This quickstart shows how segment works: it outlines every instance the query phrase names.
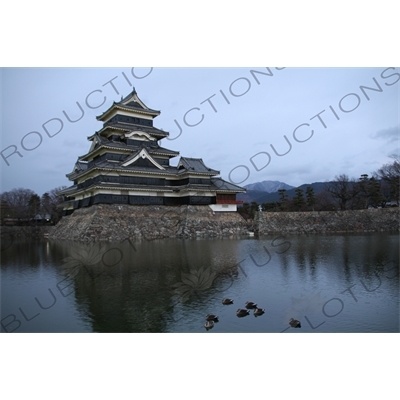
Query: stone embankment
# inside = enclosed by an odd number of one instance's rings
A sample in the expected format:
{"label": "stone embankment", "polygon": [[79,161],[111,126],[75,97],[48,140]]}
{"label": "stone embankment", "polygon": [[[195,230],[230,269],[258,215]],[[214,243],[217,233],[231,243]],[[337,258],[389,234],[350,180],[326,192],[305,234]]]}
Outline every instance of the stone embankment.
{"label": "stone embankment", "polygon": [[307,212],[260,212],[256,214],[255,220],[256,232],[258,235],[279,234],[334,233],[355,232],[370,232],[399,231],[399,218],[400,214],[398,206],[393,208],[358,210]]}
{"label": "stone embankment", "polygon": [[76,210],[69,216],[63,217],[50,235],[50,239],[89,241],[121,241],[126,239],[137,240],[145,239],[150,240],[168,238],[184,238],[234,236],[247,235],[249,230],[253,230],[252,223],[246,222],[239,213],[232,212],[220,213],[214,213],[209,206],[182,206],[178,207],[158,206],[144,206],[122,205],[112,204],[114,205],[97,205]]}
{"label": "stone embankment", "polygon": [[72,215],[62,218],[58,224],[50,229],[50,239],[61,240],[96,241],[122,241],[128,238],[132,240],[148,240],[168,238],[193,238],[234,237],[247,236],[251,231],[260,236],[271,234],[295,234],[399,231],[399,208],[363,210],[308,212],[257,212],[254,221],[245,221],[239,213],[230,212],[222,213],[214,212],[207,206],[184,206],[178,207],[156,206],[141,206],[115,205],[98,205],[76,210]]}

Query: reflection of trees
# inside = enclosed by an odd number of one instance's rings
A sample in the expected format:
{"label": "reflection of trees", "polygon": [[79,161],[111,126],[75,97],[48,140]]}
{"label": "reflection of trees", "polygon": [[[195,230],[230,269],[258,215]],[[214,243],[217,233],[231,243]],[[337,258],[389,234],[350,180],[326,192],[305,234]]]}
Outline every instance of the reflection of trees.
{"label": "reflection of trees", "polygon": [[286,253],[279,257],[281,266],[281,270],[284,275],[287,275],[287,269],[288,265],[295,265],[298,270],[304,275],[304,270],[310,270],[311,274],[315,275],[322,271],[328,276],[331,275],[333,279],[342,278],[349,282],[361,276],[368,276],[375,273],[379,267],[389,261],[393,261],[399,264],[399,249],[398,236],[394,234],[377,234],[372,234],[314,235],[304,236],[291,236],[289,239],[292,245],[291,249]]}
{"label": "reflection of trees", "polygon": [[6,249],[1,254],[1,259],[2,269],[17,268],[25,269],[30,268],[35,269],[41,266],[51,266],[59,264],[63,257],[67,256],[67,245],[61,246],[57,245],[53,242],[45,240],[32,240],[14,239]]}

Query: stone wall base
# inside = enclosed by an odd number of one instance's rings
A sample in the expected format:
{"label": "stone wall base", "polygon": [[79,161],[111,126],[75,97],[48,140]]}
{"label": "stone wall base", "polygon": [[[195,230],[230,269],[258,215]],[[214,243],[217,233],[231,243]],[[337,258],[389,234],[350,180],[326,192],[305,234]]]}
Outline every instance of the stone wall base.
{"label": "stone wall base", "polygon": [[255,217],[256,232],[258,235],[277,234],[297,234],[320,233],[371,232],[399,231],[399,221],[400,211],[398,207],[393,208],[376,209],[358,210],[336,211],[306,212],[258,212]]}
{"label": "stone wall base", "polygon": [[272,234],[294,234],[399,231],[400,208],[339,211],[307,212],[257,212],[254,221],[245,221],[238,212],[214,212],[207,206],[190,206],[185,205],[181,207],[117,205],[113,205],[97,205],[76,210],[72,215],[63,217],[58,224],[50,230],[49,239],[89,241],[121,241],[128,238],[132,240],[150,240],[168,238],[191,238],[202,237],[206,238],[234,236],[232,237],[248,236],[250,231],[260,236]]}
{"label": "stone wall base", "polygon": [[223,236],[238,236],[247,235],[252,228],[252,224],[245,221],[239,213],[229,212],[224,213],[212,211],[209,206],[193,206],[187,205],[174,207],[162,206],[141,206],[112,204],[114,205],[96,205],[75,210],[73,214],[63,217],[50,235],[50,239],[89,241],[120,241],[128,238],[132,240],[174,238],[216,237]]}

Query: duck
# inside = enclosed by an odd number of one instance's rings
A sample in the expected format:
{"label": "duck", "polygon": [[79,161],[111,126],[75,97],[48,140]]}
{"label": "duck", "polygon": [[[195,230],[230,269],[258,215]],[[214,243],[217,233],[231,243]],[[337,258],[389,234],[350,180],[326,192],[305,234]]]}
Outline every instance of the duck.
{"label": "duck", "polygon": [[250,311],[245,309],[238,309],[236,313],[238,317],[243,317],[247,315],[249,315]]}
{"label": "duck", "polygon": [[226,298],[222,300],[222,304],[226,305],[233,304],[233,300],[228,298]]}
{"label": "duck", "polygon": [[265,309],[257,308],[255,308],[254,311],[254,315],[256,316],[260,316],[265,313]]}
{"label": "duck", "polygon": [[301,328],[301,324],[300,321],[296,320],[292,318],[289,321],[289,325],[293,328]]}
{"label": "duck", "polygon": [[204,326],[207,331],[210,329],[212,329],[214,326],[214,321],[210,320],[212,321],[206,321]]}
{"label": "duck", "polygon": [[209,321],[213,321],[218,322],[219,318],[217,315],[212,314],[208,314],[206,317],[206,320]]}
{"label": "duck", "polygon": [[245,305],[247,309],[253,309],[257,308],[257,304],[256,303],[247,301]]}

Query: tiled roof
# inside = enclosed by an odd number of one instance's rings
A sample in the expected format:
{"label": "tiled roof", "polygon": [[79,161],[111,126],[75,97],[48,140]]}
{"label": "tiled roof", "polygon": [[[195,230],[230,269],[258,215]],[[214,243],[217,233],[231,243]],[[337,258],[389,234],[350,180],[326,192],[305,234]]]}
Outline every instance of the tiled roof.
{"label": "tiled roof", "polygon": [[245,193],[246,189],[243,188],[219,178],[211,178],[211,181],[213,185],[213,190],[230,191],[241,192]]}
{"label": "tiled roof", "polygon": [[[131,172],[131,171],[146,172],[156,172],[161,173],[166,172],[170,174],[172,173],[176,173],[176,167],[172,167],[164,166],[165,170],[161,170],[155,166],[137,166],[136,164],[132,164],[127,166],[123,166],[120,164],[126,163],[128,159],[126,159],[120,162],[101,161],[95,164],[94,168],[95,167],[108,169],[123,170]],[[135,157],[133,155],[128,157],[130,159]]]}
{"label": "tiled roof", "polygon": [[87,170],[88,166],[88,164],[89,163],[78,160],[75,164],[75,165],[72,172],[69,174],[66,175],[69,176],[75,173],[79,173],[83,171]]}
{"label": "tiled roof", "polygon": [[127,123],[117,122],[113,122],[111,123],[105,123],[103,127],[99,132],[100,133],[107,129],[108,128],[115,128],[126,131],[126,132],[133,131],[142,131],[150,134],[151,135],[161,137],[165,137],[169,136],[169,133],[155,127],[145,126],[138,124]]}
{"label": "tiled roof", "polygon": [[138,102],[132,101],[130,102],[125,104],[125,106],[128,106],[133,108],[144,109]]}
{"label": "tiled roof", "polygon": [[[79,188],[75,185],[60,192],[62,194],[68,195],[72,195],[80,192],[84,192],[90,189],[96,188],[105,189],[114,189],[116,188],[124,190],[133,190],[165,192],[187,191],[191,191],[204,192],[213,191],[217,189],[213,184],[203,184],[199,185],[193,184],[189,184],[177,186],[161,185],[150,185],[152,186],[141,184],[128,184],[108,182],[104,181],[105,182],[95,182],[88,186],[84,188]],[[245,190],[231,189],[224,189],[225,192],[231,190],[236,193]]]}
{"label": "tiled roof", "polygon": [[[155,154],[169,156],[174,157],[179,155],[179,152],[172,150],[166,149],[160,146],[158,146],[157,142],[142,142],[141,145],[133,145],[122,142],[117,141],[109,140],[97,134],[95,134],[93,138],[96,138],[100,144],[96,146],[92,151],[86,154],[79,157],[79,160],[84,160],[91,154],[101,146],[109,147],[115,149],[122,149],[126,151],[128,150],[135,153],[143,148],[144,148],[151,154]],[[145,145],[149,143],[151,145]]]}
{"label": "tiled roof", "polygon": [[[121,99],[121,101],[116,103],[118,105],[125,107],[137,108],[137,109],[160,113],[160,111],[151,109],[145,105],[141,99],[139,97],[134,87],[133,91],[124,98]],[[128,100],[132,99],[132,101]]]}
{"label": "tiled roof", "polygon": [[167,155],[179,155],[179,152],[163,148],[157,145],[155,141],[153,145],[148,146],[144,145],[144,143],[150,143],[148,142],[144,142],[143,141],[143,145],[135,145],[127,144],[123,142],[113,141],[112,140],[108,141],[107,140],[102,142],[102,145],[116,148],[127,149],[131,150],[136,152],[139,149],[146,148],[147,151],[152,152],[156,152],[161,153]]}
{"label": "tiled roof", "polygon": [[179,152],[172,150],[167,149],[160,146],[156,146],[158,147],[152,148],[150,147],[148,150],[150,154],[153,153],[159,153],[171,155],[179,155]]}
{"label": "tiled roof", "polygon": [[195,172],[209,174],[215,175],[219,174],[219,171],[214,170],[206,166],[201,158],[195,158],[181,157],[181,158],[178,164],[178,168],[182,167],[181,166],[189,172]]}
{"label": "tiled roof", "polygon": [[59,191],[57,194],[59,195],[73,193],[77,190],[78,186],[76,185],[74,185],[72,186]]}
{"label": "tiled roof", "polygon": [[[179,176],[187,174],[191,174],[196,175],[196,174],[207,175],[215,175],[219,172],[211,170],[213,172],[207,171],[208,172],[196,170],[179,169],[174,166],[169,166],[163,165],[164,170],[161,170],[154,166],[149,167],[145,166],[139,166],[135,164],[136,163],[126,166],[120,165],[126,162],[125,160],[118,162],[113,162],[104,160],[98,162],[94,165],[90,169],[98,168],[108,170],[114,170],[132,172],[145,173],[149,173],[159,175],[170,175]],[[76,172],[74,171],[66,176],[71,180],[76,179],[76,177],[80,175],[82,171]]]}
{"label": "tiled roof", "polygon": [[[109,114],[112,109],[124,109],[152,115],[154,117],[160,114],[160,111],[151,109],[146,106],[139,98],[134,88],[133,90],[129,95],[124,98],[122,98],[120,102],[115,102],[104,112],[99,116],[95,117],[99,120],[101,120],[105,118],[107,114]],[[128,100],[132,99],[132,101]]]}
{"label": "tiled roof", "polygon": [[169,191],[169,192],[173,191],[174,187],[168,186],[155,185],[149,186],[150,185],[130,184],[125,184],[109,182],[98,182],[92,184],[85,188],[79,189],[79,191],[84,191],[90,188],[98,187],[105,188],[116,189],[114,188],[129,190],[129,189],[133,190],[152,191]]}

